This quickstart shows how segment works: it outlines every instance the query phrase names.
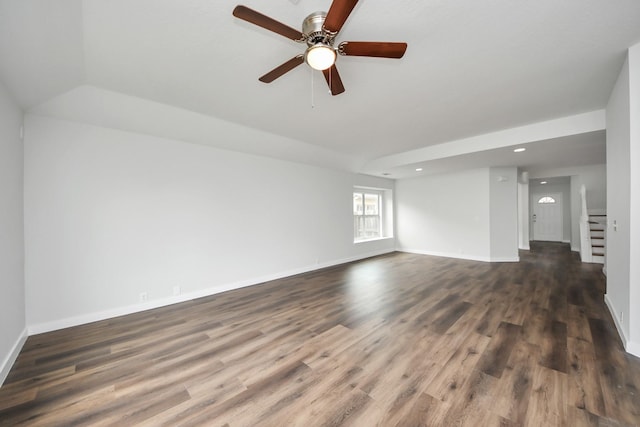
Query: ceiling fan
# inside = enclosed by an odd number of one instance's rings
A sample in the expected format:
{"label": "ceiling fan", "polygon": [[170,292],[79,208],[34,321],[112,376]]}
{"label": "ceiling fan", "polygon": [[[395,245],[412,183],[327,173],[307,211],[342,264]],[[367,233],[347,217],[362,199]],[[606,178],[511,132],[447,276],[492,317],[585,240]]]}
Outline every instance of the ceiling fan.
{"label": "ceiling fan", "polygon": [[333,0],[328,12],[315,12],[306,17],[302,24],[302,31],[297,30],[245,6],[237,5],[232,13],[236,17],[286,37],[296,42],[308,44],[304,54],[300,54],[282,64],[258,79],[265,83],[270,83],[305,62],[312,68],[323,72],[331,92],[334,96],[344,92],[345,90],[335,64],[338,54],[344,56],[359,56],[389,58],[402,58],[408,45],[402,42],[343,41],[334,47],[335,38],[359,0]]}

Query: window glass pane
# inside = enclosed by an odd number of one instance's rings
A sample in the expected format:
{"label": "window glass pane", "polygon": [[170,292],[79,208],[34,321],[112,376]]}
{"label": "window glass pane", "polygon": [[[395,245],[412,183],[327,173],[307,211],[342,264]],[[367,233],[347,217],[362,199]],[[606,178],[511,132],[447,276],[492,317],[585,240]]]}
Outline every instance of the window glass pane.
{"label": "window glass pane", "polygon": [[365,215],[378,215],[379,209],[379,196],[376,194],[365,194]]}
{"label": "window glass pane", "polygon": [[354,229],[354,241],[363,241],[382,237],[382,221],[381,212],[382,196],[379,194],[371,193],[353,192],[353,199]]}
{"label": "window glass pane", "polygon": [[365,238],[364,223],[364,217],[362,216],[354,216],[354,237],[356,240],[360,240]]}
{"label": "window glass pane", "polygon": [[364,216],[364,230],[363,230],[365,238],[373,238],[380,237],[380,220],[379,216]]}
{"label": "window glass pane", "polygon": [[362,215],[363,213],[363,195],[360,193],[354,193],[353,196],[353,203],[354,215]]}

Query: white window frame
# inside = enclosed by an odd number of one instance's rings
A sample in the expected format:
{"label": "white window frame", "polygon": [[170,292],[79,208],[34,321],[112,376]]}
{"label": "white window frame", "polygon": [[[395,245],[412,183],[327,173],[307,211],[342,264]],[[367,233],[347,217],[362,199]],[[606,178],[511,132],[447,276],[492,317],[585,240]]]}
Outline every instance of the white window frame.
{"label": "white window frame", "polygon": [[[353,223],[353,233],[354,243],[359,243],[383,239],[391,237],[391,233],[389,231],[390,225],[388,222],[392,219],[392,214],[389,210],[391,201],[391,190],[379,188],[359,187],[355,186],[352,192],[352,212],[354,220]],[[370,218],[374,217],[378,217],[378,229],[375,236],[362,236],[362,233],[358,234],[360,221],[366,221],[366,217]],[[367,215],[365,211],[364,201],[365,195],[374,195],[378,197],[378,211],[377,215]],[[361,194],[363,199],[362,212],[360,215],[356,214],[354,207],[354,199],[356,194]]]}

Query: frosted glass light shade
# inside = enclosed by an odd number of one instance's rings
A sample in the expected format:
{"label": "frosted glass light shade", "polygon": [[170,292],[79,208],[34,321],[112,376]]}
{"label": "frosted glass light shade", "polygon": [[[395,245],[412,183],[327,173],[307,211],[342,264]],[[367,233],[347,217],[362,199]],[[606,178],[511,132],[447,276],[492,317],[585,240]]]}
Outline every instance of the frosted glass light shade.
{"label": "frosted glass light shade", "polygon": [[319,70],[325,70],[331,67],[335,63],[336,57],[336,52],[331,47],[324,44],[319,43],[308,48],[305,55],[305,59],[308,65],[314,69]]}

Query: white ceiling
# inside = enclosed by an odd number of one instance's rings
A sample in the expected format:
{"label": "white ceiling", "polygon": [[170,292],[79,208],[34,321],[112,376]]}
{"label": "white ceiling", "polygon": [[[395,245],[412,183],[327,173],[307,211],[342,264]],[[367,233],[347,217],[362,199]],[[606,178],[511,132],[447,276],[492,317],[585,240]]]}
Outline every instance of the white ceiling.
{"label": "white ceiling", "polygon": [[[212,141],[211,131],[219,121],[252,129],[252,138],[267,141],[237,141],[240,150],[375,174],[390,173],[400,178],[426,158],[415,157],[386,171],[372,166],[391,156],[513,128],[603,110],[624,60],[626,48],[640,41],[640,0],[461,0],[455,1],[433,0],[359,1],[337,40],[407,41],[409,47],[403,60],[339,57],[337,65],[347,92],[332,98],[321,74],[302,65],[269,85],[258,82],[258,77],[301,52],[304,46],[232,17],[233,0],[0,0],[0,78],[26,111],[176,138],[186,123],[199,124],[182,139],[234,149],[233,143]],[[543,155],[534,161],[571,164],[577,159],[604,163],[604,134],[601,126],[579,132],[584,138],[565,134],[542,138]],[[243,0],[246,5],[297,29],[306,15],[317,10],[329,10],[330,0],[271,1]],[[468,154],[430,164],[436,170],[487,165],[503,151],[486,152],[489,145],[477,142],[477,155]],[[574,149],[582,143],[590,154],[576,157]],[[167,124],[166,114],[174,110],[173,123]],[[559,143],[573,148],[553,151]],[[147,117],[143,125],[130,116]]]}

